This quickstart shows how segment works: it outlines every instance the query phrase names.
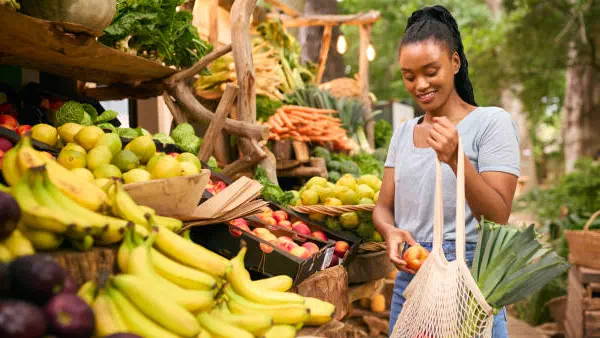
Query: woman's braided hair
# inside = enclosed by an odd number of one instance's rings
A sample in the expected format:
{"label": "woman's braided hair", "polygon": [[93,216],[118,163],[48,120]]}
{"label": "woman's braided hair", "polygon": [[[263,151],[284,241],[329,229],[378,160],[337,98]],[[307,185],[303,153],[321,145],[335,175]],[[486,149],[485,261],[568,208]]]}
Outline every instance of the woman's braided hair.
{"label": "woman's braided hair", "polygon": [[425,7],[412,13],[408,21],[400,47],[407,44],[424,41],[432,38],[436,40],[445,42],[452,53],[456,51],[460,59],[460,69],[455,75],[454,79],[456,89],[459,96],[466,102],[477,107],[474,97],[473,89],[468,72],[468,62],[464,52],[464,48],[458,26],[454,18],[448,10],[442,6],[437,5],[430,7]]}

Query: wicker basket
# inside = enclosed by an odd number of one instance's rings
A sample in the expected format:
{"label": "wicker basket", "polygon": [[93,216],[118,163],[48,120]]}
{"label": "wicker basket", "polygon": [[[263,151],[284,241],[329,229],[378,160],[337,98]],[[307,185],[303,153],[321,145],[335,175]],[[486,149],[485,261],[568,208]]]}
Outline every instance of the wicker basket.
{"label": "wicker basket", "polygon": [[565,236],[567,240],[570,252],[569,257],[570,264],[583,266],[595,269],[600,269],[600,231],[596,230],[589,230],[589,227],[592,223],[600,214],[600,210],[597,210],[586,223],[583,230],[569,230],[565,231]]}
{"label": "wicker basket", "polygon": [[358,253],[361,254],[375,252],[383,251],[387,251],[387,243],[385,242],[368,242],[361,244],[358,249]]}
{"label": "wicker basket", "polygon": [[374,204],[367,204],[363,205],[358,205],[336,206],[313,205],[309,206],[295,206],[290,208],[295,211],[300,213],[313,214],[323,214],[329,216],[338,216],[344,213],[348,212],[359,211],[372,212],[375,206]]}

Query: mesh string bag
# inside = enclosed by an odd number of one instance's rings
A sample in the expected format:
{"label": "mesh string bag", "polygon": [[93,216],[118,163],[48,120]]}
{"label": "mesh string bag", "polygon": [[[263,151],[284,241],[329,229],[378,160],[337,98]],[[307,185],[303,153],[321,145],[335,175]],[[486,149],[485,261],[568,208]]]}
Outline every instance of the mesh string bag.
{"label": "mesh string bag", "polygon": [[436,157],[436,187],[434,209],[434,238],[432,251],[404,292],[406,301],[393,329],[392,338],[487,338],[491,337],[493,323],[493,314],[491,306],[487,304],[470,272],[465,260],[465,201],[464,154],[462,150],[462,142],[459,138],[459,150],[457,174],[456,213],[456,261],[448,262],[442,249],[443,235],[443,214],[442,173],[441,164]]}

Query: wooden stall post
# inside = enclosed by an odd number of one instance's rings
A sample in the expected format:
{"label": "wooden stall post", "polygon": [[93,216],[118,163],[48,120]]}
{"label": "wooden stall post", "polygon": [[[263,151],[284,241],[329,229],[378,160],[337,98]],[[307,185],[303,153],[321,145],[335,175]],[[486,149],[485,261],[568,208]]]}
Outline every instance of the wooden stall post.
{"label": "wooden stall post", "polygon": [[219,30],[218,24],[219,4],[219,0],[211,0],[210,6],[209,23],[209,34],[208,39],[211,44],[215,46],[218,44]]}
{"label": "wooden stall post", "polygon": [[201,161],[207,161],[212,154],[215,148],[216,142],[221,133],[226,118],[234,103],[237,93],[237,87],[231,84],[228,84],[216,110],[214,118],[210,124],[204,136],[204,141],[201,146],[198,156]]}
{"label": "wooden stall post", "polygon": [[370,43],[371,25],[362,24],[364,25],[360,25],[360,44],[359,67],[359,72],[361,96],[361,101],[364,107],[364,115],[366,136],[372,149],[374,149],[374,123],[371,117],[371,102],[369,92],[369,61],[367,57],[367,49]]}
{"label": "wooden stall post", "polygon": [[329,52],[331,41],[332,35],[332,31],[333,25],[324,26],[324,30],[323,32],[321,46],[316,75],[315,82],[316,84],[320,84],[322,81],[323,74],[325,70]]}

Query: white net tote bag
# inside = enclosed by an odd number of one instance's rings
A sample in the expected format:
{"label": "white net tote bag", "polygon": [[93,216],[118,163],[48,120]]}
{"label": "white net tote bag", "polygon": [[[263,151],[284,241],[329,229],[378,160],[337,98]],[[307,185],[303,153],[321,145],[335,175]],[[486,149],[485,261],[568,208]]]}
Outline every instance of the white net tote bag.
{"label": "white net tote bag", "polygon": [[465,201],[464,154],[462,150],[462,143],[459,138],[459,150],[457,174],[456,247],[456,261],[448,262],[442,249],[443,235],[443,216],[442,173],[440,161],[436,159],[436,184],[434,224],[434,239],[432,251],[404,292],[406,301],[393,330],[391,338],[460,338],[491,337],[493,322],[492,308],[486,302],[470,272],[465,260]]}

